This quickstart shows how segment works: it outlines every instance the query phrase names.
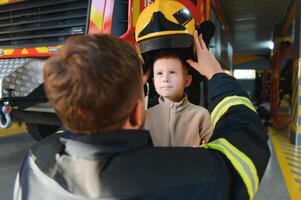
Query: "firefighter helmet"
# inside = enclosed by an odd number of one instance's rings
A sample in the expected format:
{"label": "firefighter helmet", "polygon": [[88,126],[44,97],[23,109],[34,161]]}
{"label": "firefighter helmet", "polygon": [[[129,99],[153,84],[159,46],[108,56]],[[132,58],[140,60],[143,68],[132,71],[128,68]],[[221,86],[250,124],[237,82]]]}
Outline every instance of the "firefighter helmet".
{"label": "firefighter helmet", "polygon": [[173,0],[155,0],[150,6],[146,7],[140,15],[137,22],[136,26],[135,35],[136,42],[138,43],[139,49],[142,54],[155,50],[167,48],[185,48],[193,46],[193,33],[195,30],[195,22],[189,10],[184,6],[180,3]]}

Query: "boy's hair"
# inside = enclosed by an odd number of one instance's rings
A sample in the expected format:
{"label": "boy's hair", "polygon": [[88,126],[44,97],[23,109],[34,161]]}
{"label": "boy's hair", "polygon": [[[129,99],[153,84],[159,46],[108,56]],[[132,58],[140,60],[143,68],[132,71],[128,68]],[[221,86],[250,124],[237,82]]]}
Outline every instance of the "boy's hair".
{"label": "boy's hair", "polygon": [[177,57],[181,59],[182,65],[186,67],[189,74],[194,71],[194,69],[190,67],[186,61],[189,59],[196,60],[196,56],[194,52],[194,47],[192,46],[185,48],[167,48],[158,50],[154,50],[143,54],[141,56],[143,60],[143,67],[144,71],[147,71],[149,68],[151,72],[153,69],[154,59],[156,59],[157,61],[158,54],[167,55],[173,55],[175,59]]}
{"label": "boy's hair", "polygon": [[184,74],[187,75],[189,72],[189,66],[184,57],[179,55],[181,54],[175,49],[164,49],[156,51],[153,57],[153,61],[152,66],[158,60],[164,58],[171,58],[178,59],[181,63]]}
{"label": "boy's hair", "polygon": [[51,58],[45,63],[44,70],[44,80],[45,90],[50,103],[54,108],[66,128],[71,131],[89,134],[99,132],[104,132],[122,128],[126,120],[132,111],[137,99],[143,98],[142,89],[142,74],[141,63],[135,50],[126,42],[113,36],[105,35],[83,35],[69,38],[66,42],[60,55]]}

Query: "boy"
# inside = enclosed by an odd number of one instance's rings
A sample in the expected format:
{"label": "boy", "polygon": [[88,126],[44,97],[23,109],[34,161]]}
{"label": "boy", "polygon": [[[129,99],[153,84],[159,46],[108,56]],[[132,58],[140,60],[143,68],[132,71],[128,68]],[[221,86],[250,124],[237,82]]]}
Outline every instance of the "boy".
{"label": "boy", "polygon": [[157,93],[160,95],[159,100],[159,104],[147,110],[146,115],[146,120],[144,128],[150,130],[150,131],[154,146],[197,146],[208,141],[213,131],[211,125],[209,112],[203,107],[191,104],[188,100],[187,96],[184,92],[184,89],[189,86],[192,80],[192,76],[188,74],[187,64],[179,57],[177,53],[171,50],[161,50],[155,55],[153,62],[153,67],[154,85]]}

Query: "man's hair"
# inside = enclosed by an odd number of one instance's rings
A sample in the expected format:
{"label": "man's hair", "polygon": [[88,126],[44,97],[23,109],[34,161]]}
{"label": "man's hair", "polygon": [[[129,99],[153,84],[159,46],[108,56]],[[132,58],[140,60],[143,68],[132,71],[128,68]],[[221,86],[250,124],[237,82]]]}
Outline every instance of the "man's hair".
{"label": "man's hair", "polygon": [[184,74],[187,75],[189,72],[189,66],[185,59],[185,57],[181,56],[180,57],[180,52],[179,52],[175,49],[162,49],[164,50],[159,50],[154,53],[153,60],[153,64],[151,65],[154,65],[157,60],[165,58],[171,58],[179,60],[181,63]]}
{"label": "man's hair", "polygon": [[83,35],[69,38],[66,42],[61,52],[58,56],[52,57],[45,63],[44,70],[44,80],[45,90],[50,103],[54,108],[66,128],[71,131],[90,134],[93,133],[110,131],[112,130],[121,129],[129,115],[133,110],[137,99],[143,98],[142,89],[142,69],[140,61],[136,51],[126,42],[113,36],[105,35]]}

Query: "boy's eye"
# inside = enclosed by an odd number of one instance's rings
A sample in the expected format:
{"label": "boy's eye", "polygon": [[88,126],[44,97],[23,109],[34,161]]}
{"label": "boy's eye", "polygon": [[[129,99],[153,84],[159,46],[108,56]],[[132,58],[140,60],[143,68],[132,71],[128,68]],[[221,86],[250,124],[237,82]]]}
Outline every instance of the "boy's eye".
{"label": "boy's eye", "polygon": [[176,74],[176,72],[174,71],[170,71],[170,74]]}
{"label": "boy's eye", "polygon": [[156,75],[162,75],[162,72],[157,72]]}

